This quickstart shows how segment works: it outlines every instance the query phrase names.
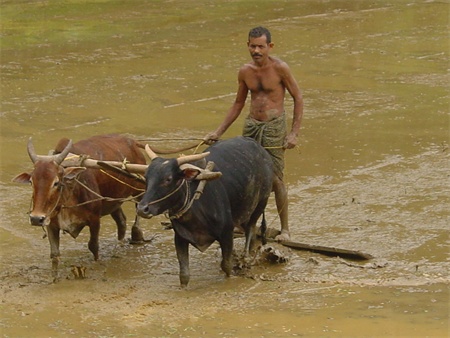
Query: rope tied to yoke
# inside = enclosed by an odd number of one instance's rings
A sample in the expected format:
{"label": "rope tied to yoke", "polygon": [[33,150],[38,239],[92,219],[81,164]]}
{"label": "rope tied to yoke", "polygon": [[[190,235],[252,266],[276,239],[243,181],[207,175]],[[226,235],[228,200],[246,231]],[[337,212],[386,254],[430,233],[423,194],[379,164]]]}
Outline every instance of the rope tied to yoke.
{"label": "rope tied to yoke", "polygon": [[[128,201],[132,201],[136,202],[145,192],[146,191],[141,189],[135,188],[135,190],[141,191],[141,193],[137,195],[124,198],[119,198],[105,197],[90,188],[85,184],[82,182],[77,178],[75,178],[75,182],[94,195],[99,198],[97,198],[93,199],[73,205],[68,206],[64,205],[61,206],[61,208],[73,208],[100,201],[116,202],[120,202],[122,203]],[[129,186],[129,185],[122,181],[116,178],[109,174],[106,174],[109,176],[114,178],[121,183],[126,185]],[[62,191],[61,189],[60,194],[61,196]]]}
{"label": "rope tied to yoke", "polygon": [[133,186],[127,183],[112,175],[106,171],[102,169],[100,169],[101,172],[106,175],[120,183],[124,185],[137,191],[145,192],[145,189],[141,189]]}
{"label": "rope tied to yoke", "polygon": [[171,220],[179,218],[183,216],[191,207],[194,201],[197,199],[195,195],[191,199],[190,186],[189,181],[183,179],[179,185],[171,192],[161,198],[157,199],[146,204],[147,206],[155,204],[163,201],[171,197],[177,192],[184,186],[186,186],[186,190],[185,197],[183,204],[177,212],[171,216],[169,214],[169,209],[164,212],[165,217]]}
{"label": "rope tied to yoke", "polygon": [[171,216],[167,213],[165,213],[165,217],[171,220],[173,219],[177,219],[183,216],[191,207],[195,199],[194,198],[190,199],[190,185],[188,181],[186,180],[182,180],[185,182],[186,190],[185,199],[183,205],[178,212],[177,212]]}
{"label": "rope tied to yoke", "polygon": [[[136,202],[136,200],[145,193],[145,189],[138,188],[128,183],[109,173],[103,169],[99,169],[101,173],[118,182],[123,185],[127,186],[127,187],[140,192],[140,194],[124,198],[117,198],[107,197],[103,196],[90,188],[82,182],[77,178],[74,179],[75,182],[98,198],[96,198],[73,205],[67,206],[62,204],[61,208],[73,208],[100,201],[117,202],[122,203],[128,201],[132,201]],[[79,155],[73,154],[72,156],[68,156],[65,160],[69,160],[78,159],[78,166],[83,166],[84,161],[90,157],[83,154]],[[127,162],[125,158],[123,161],[123,168],[126,169]],[[59,193],[62,194],[62,189]]]}

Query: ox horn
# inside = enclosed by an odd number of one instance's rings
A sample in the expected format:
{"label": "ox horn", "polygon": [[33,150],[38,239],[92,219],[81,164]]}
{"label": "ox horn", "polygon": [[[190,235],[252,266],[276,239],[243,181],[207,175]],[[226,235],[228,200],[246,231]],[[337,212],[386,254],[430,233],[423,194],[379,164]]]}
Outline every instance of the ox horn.
{"label": "ox horn", "polygon": [[200,160],[204,158],[210,154],[210,152],[206,152],[198,154],[184,156],[177,158],[177,162],[179,166],[186,163],[195,161]]}
{"label": "ox horn", "polygon": [[71,141],[73,140],[69,140],[68,144],[66,146],[63,151],[59,154],[55,155],[54,160],[58,165],[61,164],[69,153],[72,147],[73,142]]}
{"label": "ox horn", "polygon": [[145,150],[150,159],[151,160],[152,160],[158,157],[158,155],[152,151],[152,150],[148,144],[145,145]]}
{"label": "ox horn", "polygon": [[28,154],[32,162],[34,163],[38,160],[38,156],[35,151],[34,147],[32,143],[32,138],[30,137],[28,141],[27,148]]}
{"label": "ox horn", "polygon": [[62,163],[67,155],[68,155],[72,146],[72,140],[70,140],[64,149],[60,154],[48,156],[37,155],[35,151],[34,147],[32,143],[32,138],[30,137],[28,142],[27,147],[28,154],[32,162],[34,163],[40,159],[43,160],[52,160],[58,164],[58,165]]}

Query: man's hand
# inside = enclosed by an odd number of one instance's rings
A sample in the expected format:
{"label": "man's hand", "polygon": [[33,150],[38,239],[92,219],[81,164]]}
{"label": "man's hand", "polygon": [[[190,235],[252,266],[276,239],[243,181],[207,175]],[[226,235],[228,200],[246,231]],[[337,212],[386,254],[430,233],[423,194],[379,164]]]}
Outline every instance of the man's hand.
{"label": "man's hand", "polygon": [[294,148],[297,144],[297,135],[294,133],[292,132],[288,134],[285,140],[285,142],[283,146],[284,149],[290,149]]}
{"label": "man's hand", "polygon": [[203,138],[204,143],[208,145],[210,145],[218,141],[220,136],[216,133],[218,132],[212,132],[208,134]]}

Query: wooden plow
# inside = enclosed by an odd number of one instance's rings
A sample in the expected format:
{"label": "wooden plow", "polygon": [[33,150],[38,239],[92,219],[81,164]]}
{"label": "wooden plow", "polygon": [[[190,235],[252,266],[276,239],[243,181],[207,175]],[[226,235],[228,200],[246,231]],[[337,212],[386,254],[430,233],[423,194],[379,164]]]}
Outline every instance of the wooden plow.
{"label": "wooden plow", "polygon": [[[269,243],[277,243],[286,247],[293,249],[307,251],[316,253],[331,257],[338,257],[352,260],[359,261],[369,260],[374,258],[372,255],[358,251],[326,246],[315,245],[303,243],[288,240],[282,241],[278,241],[274,239],[276,235],[280,234],[280,231],[272,228],[267,229],[266,241]],[[241,238],[245,236],[240,233],[235,233],[234,236],[236,238]],[[259,231],[258,232],[256,237],[261,238]]]}
{"label": "wooden plow", "polygon": [[[372,255],[358,251],[332,247],[330,247],[300,243],[292,241],[280,241],[279,243],[282,245],[293,249],[302,250],[318,253],[324,255],[333,257],[337,257],[355,260],[361,261],[364,260],[369,260],[375,258]],[[270,242],[277,242],[273,239],[268,238],[267,241]]]}

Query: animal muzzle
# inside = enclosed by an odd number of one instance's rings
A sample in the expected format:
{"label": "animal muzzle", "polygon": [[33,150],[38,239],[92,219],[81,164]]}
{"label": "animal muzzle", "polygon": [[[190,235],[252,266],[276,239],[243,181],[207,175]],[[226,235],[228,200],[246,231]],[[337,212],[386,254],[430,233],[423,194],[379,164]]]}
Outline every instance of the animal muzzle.
{"label": "animal muzzle", "polygon": [[48,224],[49,222],[48,217],[47,219],[46,215],[38,215],[32,214],[30,213],[29,217],[30,223],[31,225],[36,226],[43,226]]}
{"label": "animal muzzle", "polygon": [[147,204],[141,205],[143,204],[138,204],[136,211],[139,217],[140,216],[146,218],[150,218],[154,216],[155,215],[152,211],[153,208],[149,205]]}

